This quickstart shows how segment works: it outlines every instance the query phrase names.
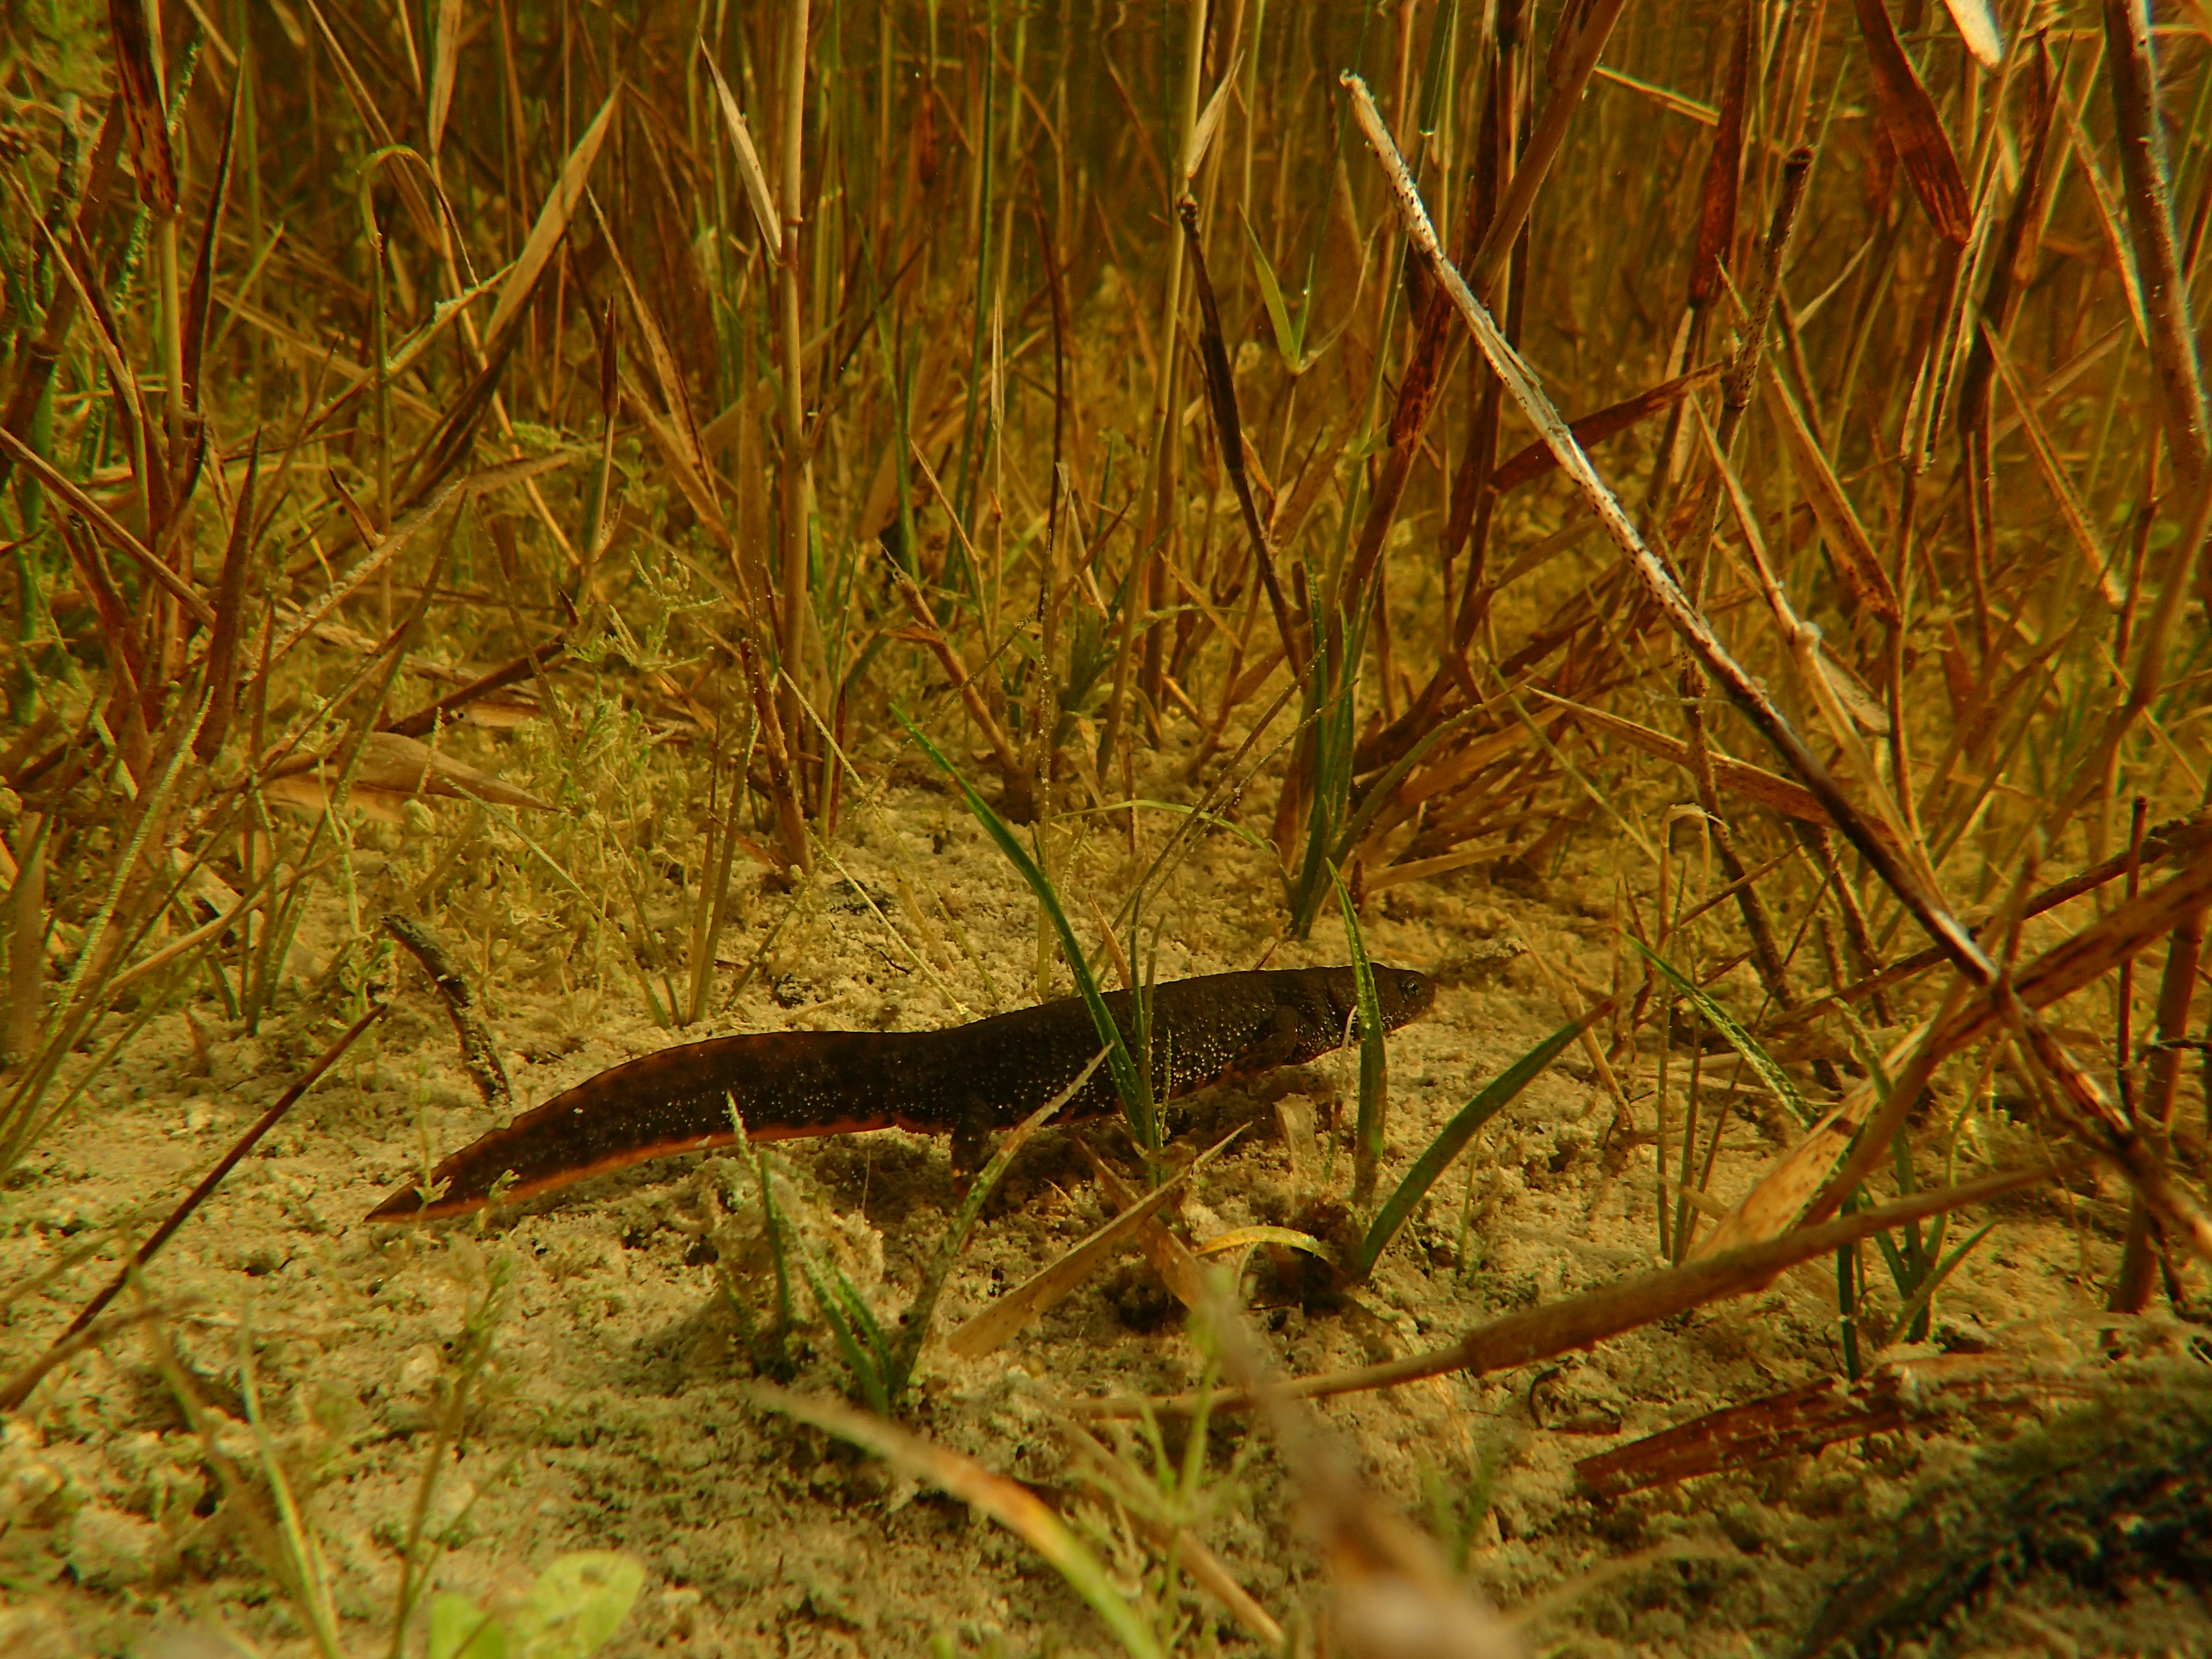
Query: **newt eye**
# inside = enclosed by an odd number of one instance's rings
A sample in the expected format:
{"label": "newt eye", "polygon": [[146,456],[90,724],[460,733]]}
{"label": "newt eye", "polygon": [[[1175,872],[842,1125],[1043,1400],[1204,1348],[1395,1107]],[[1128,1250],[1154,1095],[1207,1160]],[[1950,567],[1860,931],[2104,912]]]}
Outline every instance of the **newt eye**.
{"label": "newt eye", "polygon": [[1433,1000],[1434,984],[1425,975],[1415,970],[1388,970],[1388,1000],[1392,1009],[1409,1019],[1426,1009]]}

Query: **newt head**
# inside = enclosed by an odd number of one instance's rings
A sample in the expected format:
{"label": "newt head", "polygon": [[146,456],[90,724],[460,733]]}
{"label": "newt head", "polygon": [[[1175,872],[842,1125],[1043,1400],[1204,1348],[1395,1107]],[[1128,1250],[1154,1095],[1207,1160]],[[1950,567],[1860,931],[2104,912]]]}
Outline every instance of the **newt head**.
{"label": "newt head", "polygon": [[1395,1031],[1427,1012],[1434,1002],[1437,985],[1431,978],[1417,971],[1376,965],[1371,968],[1378,1004],[1387,1029]]}
{"label": "newt head", "polygon": [[[1437,986],[1429,976],[1413,970],[1389,967],[1377,963],[1370,967],[1385,1030],[1396,1030],[1425,1012],[1433,1004]],[[1334,1048],[1356,1033],[1358,1003],[1355,970],[1348,967],[1316,970],[1315,988],[1324,1000],[1328,1022],[1334,1033],[1327,1046]],[[1323,1016],[1323,1008],[1314,1008],[1307,1018]]]}

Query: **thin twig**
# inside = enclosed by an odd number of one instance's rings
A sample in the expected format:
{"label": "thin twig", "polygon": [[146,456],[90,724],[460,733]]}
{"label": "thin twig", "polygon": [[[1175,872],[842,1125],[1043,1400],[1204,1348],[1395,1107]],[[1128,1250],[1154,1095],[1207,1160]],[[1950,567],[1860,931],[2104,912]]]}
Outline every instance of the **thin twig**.
{"label": "thin twig", "polygon": [[394,914],[382,918],[384,929],[419,961],[445,1005],[460,1042],[463,1063],[486,1105],[504,1111],[512,1106],[512,1086],[495,1040],[478,1010],[474,988],[438,939],[410,919]]}

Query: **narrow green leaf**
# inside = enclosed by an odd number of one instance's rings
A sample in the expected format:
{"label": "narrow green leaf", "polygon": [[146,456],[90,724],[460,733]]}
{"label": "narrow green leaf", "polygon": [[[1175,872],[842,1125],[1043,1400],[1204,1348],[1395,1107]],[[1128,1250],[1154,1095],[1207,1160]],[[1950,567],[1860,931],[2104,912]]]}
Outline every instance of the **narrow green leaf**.
{"label": "narrow green leaf", "polygon": [[1480,1091],[1452,1120],[1424,1152],[1377,1215],[1362,1243],[1351,1276],[1355,1279],[1364,1279],[1422,1200],[1482,1125],[1509,1103],[1594,1021],[1603,1005],[1547,1036]]}
{"label": "narrow green leaf", "polygon": [[895,708],[893,716],[957,787],[973,814],[1031,888],[1060,937],[1065,956],[1078,988],[1091,1013],[1097,1031],[1108,1053],[1108,1064],[1127,1121],[1141,1146],[1152,1146],[1154,1127],[1146,1108],[1150,1093],[1111,1015],[1051,883],[1011,830],[948,759],[905,714]]}
{"label": "narrow green leaf", "polygon": [[1134,809],[1152,810],[1194,817],[1208,827],[1225,832],[1242,840],[1256,850],[1273,856],[1273,843],[1249,827],[1187,804],[1133,797],[1106,805],[1078,808],[1055,815],[1061,819],[1124,813]]}
{"label": "narrow green leaf", "polygon": [[1240,205],[1239,218],[1246,237],[1264,305],[1270,320],[1279,355],[1293,374],[1301,373],[1309,364],[1303,356],[1303,339],[1306,318],[1303,313],[1295,326],[1291,320],[1275,272]]}
{"label": "narrow green leaf", "polygon": [[1900,1296],[1909,1295],[1915,1284],[1915,1275],[1912,1267],[1904,1254],[1900,1252],[1887,1233],[1875,1235],[1875,1241],[1883,1255]]}
{"label": "narrow green leaf", "polygon": [[1350,845],[1341,832],[1348,817],[1356,743],[1357,667],[1363,651],[1370,607],[1364,601],[1347,625],[1340,611],[1317,635],[1305,690],[1304,755],[1309,804],[1306,847],[1299,871],[1288,892],[1293,936],[1304,939],[1310,932],[1327,893],[1323,882],[1332,864],[1344,857]]}
{"label": "narrow green leaf", "polygon": [[833,1262],[829,1265],[835,1290],[858,1334],[865,1338],[869,1350],[879,1358],[889,1352],[885,1334],[866,1300],[838,1267]]}
{"label": "narrow green leaf", "polygon": [[[793,1304],[785,1228],[773,1196],[770,1169],[766,1152],[755,1147],[755,1168],[759,1186],[765,1234],[769,1246],[777,1288],[778,1338],[787,1336],[793,1323]],[[732,1103],[732,1115],[733,1122],[741,1122]]]}
{"label": "narrow green leaf", "polygon": [[888,1415],[891,1406],[888,1379],[878,1356],[869,1351],[861,1340],[862,1334],[836,1297],[824,1287],[808,1252],[794,1235],[791,1242],[802,1273],[823,1317],[830,1328],[837,1347],[866,1403],[878,1413]]}
{"label": "narrow green leaf", "polygon": [[1735,1019],[1672,964],[1632,936],[1631,943],[1682,994],[1745,1060],[1768,1085],[1808,1127],[1817,1122],[1822,1115],[1813,1109],[1794,1082]]}
{"label": "narrow green leaf", "polygon": [[1935,1292],[1960,1263],[1998,1224],[1995,1221],[1986,1224],[1953,1249],[1918,1285],[1903,1304],[1892,1328],[1894,1334],[1908,1334],[1916,1318],[1929,1303]]}
{"label": "narrow green leaf", "polygon": [[1336,866],[1330,865],[1330,875],[1343,915],[1357,984],[1359,1034],[1359,1081],[1355,1139],[1355,1201],[1362,1205],[1371,1201],[1380,1161],[1385,1148],[1388,1074],[1384,1027],[1372,970],[1352,902]]}

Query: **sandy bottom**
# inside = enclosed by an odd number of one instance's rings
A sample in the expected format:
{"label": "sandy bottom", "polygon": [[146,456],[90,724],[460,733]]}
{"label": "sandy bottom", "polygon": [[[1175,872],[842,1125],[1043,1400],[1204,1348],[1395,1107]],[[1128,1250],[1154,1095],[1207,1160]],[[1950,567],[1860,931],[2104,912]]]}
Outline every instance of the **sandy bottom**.
{"label": "sandy bottom", "polygon": [[[345,1651],[386,1651],[410,1517],[434,1468],[424,1529],[434,1587],[498,1604],[564,1551],[621,1550],[644,1564],[647,1586],[609,1653],[680,1655],[1114,1652],[1106,1628],[1026,1543],[927,1485],[750,1402],[777,1307],[753,1170],[729,1157],[671,1160],[600,1178],[480,1226],[370,1229],[360,1218],[386,1194],[498,1121],[471,1089],[441,1012],[410,963],[391,1015],[237,1171],[145,1275],[144,1294],[165,1310],[58,1370],[0,1441],[0,1653],[214,1655],[174,1632],[231,1631],[268,1654],[312,1650],[282,1533],[267,1526],[275,1467],[314,1534]],[[1937,1344],[1982,1358],[1984,1382],[1906,1428],[1598,1504],[1577,1482],[1578,1459],[1840,1370],[1832,1262],[1583,1353],[1485,1378],[1449,1376],[1322,1408],[1358,1468],[1547,1653],[1792,1652],[1835,1587],[1887,1537],[1916,1486],[2075,1403],[2120,1362],[2188,1354],[2196,1331],[2163,1312],[2115,1328],[2099,1312],[2124,1219],[2124,1193],[2084,1176],[2073,1193],[2020,1198],[1938,1297]],[[1574,1049],[1484,1131],[1367,1284],[1345,1300],[1298,1296],[1261,1248],[1244,1283],[1253,1327],[1285,1370],[1317,1372],[1424,1351],[1478,1323],[1655,1264],[1651,1048],[1616,1061],[1642,1095],[1630,1136]],[[1206,1363],[1179,1307],[1136,1254],[1097,1273],[994,1353],[956,1359],[941,1335],[1097,1226],[1111,1211],[1066,1135],[1049,1132],[1022,1153],[950,1281],[906,1423],[1036,1491],[1072,1522],[1123,1588],[1149,1595],[1176,1652],[1263,1650],[1098,1498],[1067,1452],[1060,1407],[1085,1395],[1194,1387]],[[341,1000],[297,989],[250,1036],[206,999],[160,1015],[0,1198],[0,1282],[11,1285],[0,1362],[10,1372],[39,1353],[121,1257],[343,1024]],[[852,830],[841,860],[803,900],[769,892],[721,947],[743,963],[795,901],[765,971],[686,1036],[799,1027],[926,1029],[1030,999],[1037,939],[1029,896],[953,801],[903,786]],[[1577,858],[1535,893],[1490,886],[1479,872],[1377,895],[1364,927],[1375,958],[1439,976],[1436,1010],[1391,1039],[1391,1184],[1451,1113],[1562,1019],[1540,967],[1602,988],[1615,977],[1611,871]],[[779,1206],[819,1270],[834,1263],[888,1325],[906,1305],[957,1200],[944,1143],[892,1132],[776,1146]],[[1330,1583],[1273,1437],[1243,1420],[1215,1422],[1198,1459],[1169,1439],[1182,1514],[1256,1600],[1313,1651]],[[2202,1589],[2148,1572],[2100,1584],[2027,1562],[1927,1640],[1932,1652],[2212,1652]],[[482,988],[524,1104],[664,1042],[631,987],[568,992],[519,948]],[[1194,1243],[1243,1225],[1305,1224],[1351,1177],[1340,1121],[1316,1184],[1296,1182],[1272,1102],[1226,1088],[1194,1101],[1182,1145],[1251,1126],[1194,1183],[1179,1218]],[[1250,853],[1225,840],[1196,853],[1160,906],[1159,978],[1257,965],[1279,923],[1276,888]],[[1732,1202],[1790,1139],[1792,1121],[1746,1083],[1735,1102],[1712,1187]],[[848,1376],[809,1292],[795,1284],[789,1385],[835,1395]],[[1960,1159],[1961,1176],[2036,1155],[2034,1130],[1999,1111]],[[1342,1054],[1291,1080],[1325,1105],[1356,1089],[1356,1060]],[[1129,879],[1098,834],[1071,890],[1120,894]],[[1344,961],[1334,916],[1268,965]],[[1101,1431],[1148,1482],[1157,1471],[1141,1430]],[[364,908],[409,889],[365,860]],[[1706,1056],[1708,1089],[1737,1075],[1726,1054]],[[489,1359],[472,1369],[471,1327],[489,1334]],[[1134,1170],[1104,1124],[1089,1140]],[[933,923],[915,927],[901,883]]]}

